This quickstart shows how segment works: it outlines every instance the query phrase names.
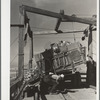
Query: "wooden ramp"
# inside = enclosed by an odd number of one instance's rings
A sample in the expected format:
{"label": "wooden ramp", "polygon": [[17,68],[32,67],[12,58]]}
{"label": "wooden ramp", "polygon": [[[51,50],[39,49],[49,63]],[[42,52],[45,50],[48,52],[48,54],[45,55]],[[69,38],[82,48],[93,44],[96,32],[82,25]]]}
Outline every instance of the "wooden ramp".
{"label": "wooden ramp", "polygon": [[68,97],[72,98],[67,100],[96,100],[96,91],[94,89],[88,88],[89,89],[83,88],[85,89],[71,89],[73,90],[70,90],[74,92],[69,92],[63,96],[66,96],[66,99]]}
{"label": "wooden ramp", "polygon": [[[70,91],[64,94],[58,93],[60,94],[55,94],[49,95],[51,94],[47,95],[46,96],[47,100],[96,100],[96,90],[91,88],[84,88],[80,89],[71,89],[67,90]],[[27,97],[22,100],[34,100],[34,97]],[[41,98],[39,99],[41,100]]]}
{"label": "wooden ramp", "polygon": [[34,100],[34,98],[32,97],[28,97],[26,98],[22,99],[24,100]]}
{"label": "wooden ramp", "polygon": [[65,100],[62,94],[60,93],[61,94],[53,95],[46,95],[47,100]]}
{"label": "wooden ramp", "polygon": [[47,100],[96,100],[96,91],[93,89],[89,88],[86,88],[82,89],[70,89],[70,92],[69,92],[65,94],[60,94],[62,93],[55,95],[46,95]]}

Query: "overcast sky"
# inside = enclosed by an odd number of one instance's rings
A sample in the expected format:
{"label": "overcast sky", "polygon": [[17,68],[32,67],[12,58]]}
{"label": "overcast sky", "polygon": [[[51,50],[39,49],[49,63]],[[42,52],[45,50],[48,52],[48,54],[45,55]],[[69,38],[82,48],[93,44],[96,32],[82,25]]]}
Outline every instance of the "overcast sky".
{"label": "overcast sky", "polygon": [[[64,10],[64,11],[66,15],[70,15],[74,14],[78,17],[92,17],[92,15],[96,14],[97,9],[96,0],[11,0],[11,24],[15,24],[20,23],[19,12],[19,6],[22,5],[26,5],[43,9],[55,12],[60,12],[60,10]],[[27,13],[28,17],[30,18],[30,22],[31,28],[33,32],[35,31],[54,30],[57,20],[57,19],[44,16],[33,14]],[[54,43],[52,42],[57,42],[61,40],[66,40],[72,42],[74,42],[73,34],[66,34],[64,35],[56,35],[38,36],[34,36],[34,53],[38,53],[44,50],[45,45],[49,42]],[[18,34],[18,28],[11,28],[11,57],[12,65],[16,65],[15,64],[17,60],[18,48],[18,38],[17,40]],[[77,23],[71,23],[65,22],[67,23],[61,23],[60,28],[60,29],[65,30],[82,30],[88,27],[88,25]],[[82,42],[82,45],[87,46],[87,39],[84,41],[81,40],[81,37],[84,35],[81,33],[77,33],[76,35],[75,33],[76,41]],[[28,62],[29,51],[29,47],[28,44],[25,48],[25,55],[27,56],[26,63]],[[94,37],[96,40],[96,35],[94,32]],[[15,60],[14,58],[15,56]],[[95,43],[94,44],[95,46]],[[94,51],[95,53],[95,50]]]}

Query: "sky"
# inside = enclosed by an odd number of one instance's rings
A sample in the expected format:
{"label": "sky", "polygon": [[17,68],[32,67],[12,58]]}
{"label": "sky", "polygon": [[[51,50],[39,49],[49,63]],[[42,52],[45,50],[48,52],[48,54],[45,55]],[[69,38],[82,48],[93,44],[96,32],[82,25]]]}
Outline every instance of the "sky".
{"label": "sky", "polygon": [[[67,15],[71,15],[75,14],[78,17],[92,17],[92,15],[95,15],[97,10],[96,0],[11,0],[11,24],[16,24],[20,23],[19,10],[19,6],[24,5],[26,5],[43,9],[59,13],[61,11],[59,10],[64,10],[65,14]],[[71,41],[69,42],[74,42],[74,36],[75,34],[76,41],[78,41],[83,44],[82,45],[87,47],[87,42],[88,38],[85,39],[85,41],[82,41],[81,38],[83,35],[82,33],[78,33],[74,34],[74,33],[71,34],[67,33],[68,34],[58,35],[46,35],[34,36],[33,44],[34,50],[34,54],[39,53],[43,51],[44,51],[44,49],[48,44],[49,43],[59,42],[60,40]],[[31,13],[27,13],[28,16],[30,20],[30,25],[33,32],[33,33],[37,31],[47,31],[54,30],[57,20],[57,19],[45,16],[35,14]],[[17,67],[18,63],[18,32],[19,32],[18,28],[11,28],[11,34],[10,32],[11,40],[11,47],[10,52],[11,50],[10,56],[11,64],[13,67],[13,65]],[[68,22],[63,22],[62,24],[61,22],[60,29],[63,30],[71,31],[76,30],[83,30],[87,28],[89,26],[85,24],[84,24]],[[28,62],[29,56],[29,42],[30,40],[28,38],[26,47],[24,48],[25,60],[25,64],[29,63]],[[93,41],[93,49],[95,60],[96,58],[96,42],[97,41]],[[96,40],[96,32],[93,32],[93,36],[94,40]]]}

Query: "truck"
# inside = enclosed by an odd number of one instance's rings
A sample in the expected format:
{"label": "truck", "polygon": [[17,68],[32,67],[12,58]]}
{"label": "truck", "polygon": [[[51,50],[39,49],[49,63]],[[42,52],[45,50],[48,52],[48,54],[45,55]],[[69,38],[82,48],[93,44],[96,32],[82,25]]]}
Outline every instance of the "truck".
{"label": "truck", "polygon": [[[37,63],[37,68],[34,70],[38,70],[36,74],[34,72],[33,78],[30,80],[29,80],[28,84],[25,89],[25,90],[29,95],[30,93],[29,91],[33,90],[32,94],[34,94],[34,98],[39,98],[39,93],[41,96],[41,90],[43,94],[44,91],[44,95],[46,93],[49,93],[50,85],[44,81],[44,77],[47,75],[45,74],[53,70],[53,73],[57,75],[59,75],[63,74],[64,76],[64,78],[62,82],[64,82],[68,80],[70,80],[71,86],[76,87],[80,87],[81,82],[81,78],[80,73],[78,69],[78,66],[82,66],[81,65],[86,63],[86,48],[82,46],[79,42],[72,43],[65,41],[61,41],[57,44],[58,43],[54,43],[50,45],[50,49],[45,49],[45,51],[35,55],[36,65]],[[36,76],[37,73],[37,78]]]}

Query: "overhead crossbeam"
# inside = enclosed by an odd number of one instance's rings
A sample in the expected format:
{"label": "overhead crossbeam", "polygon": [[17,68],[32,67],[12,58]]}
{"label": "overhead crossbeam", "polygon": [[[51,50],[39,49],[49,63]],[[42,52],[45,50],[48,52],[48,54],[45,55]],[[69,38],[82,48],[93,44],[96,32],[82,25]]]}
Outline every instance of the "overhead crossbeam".
{"label": "overhead crossbeam", "polygon": [[[43,31],[39,32],[35,31],[33,32],[34,34],[34,36],[39,35],[50,35],[59,34],[63,34],[70,33],[68,34],[73,33],[83,33],[85,31],[83,30],[70,31],[64,31],[60,33],[59,31],[59,33],[55,31],[51,30],[53,31]],[[96,31],[94,29],[91,31]]]}
{"label": "overhead crossbeam", "polygon": [[73,33],[77,33],[84,32],[84,30],[79,30],[81,31],[65,31],[60,33],[59,31],[59,33],[55,31],[48,31],[38,32],[34,32],[35,37],[37,35],[49,35],[60,34]]}
{"label": "overhead crossbeam", "polygon": [[89,20],[81,18],[79,18],[74,16],[64,15],[59,14],[61,13],[52,12],[50,11],[37,8],[24,5],[22,5],[22,8],[26,11],[32,13],[34,13],[47,16],[55,18],[60,18],[67,21],[68,22],[75,22],[87,24],[92,25],[96,25],[96,21],[95,20],[91,21],[93,20]]}

